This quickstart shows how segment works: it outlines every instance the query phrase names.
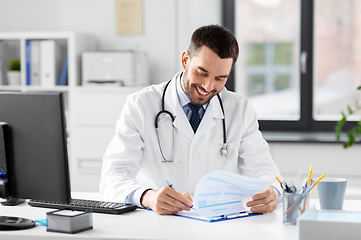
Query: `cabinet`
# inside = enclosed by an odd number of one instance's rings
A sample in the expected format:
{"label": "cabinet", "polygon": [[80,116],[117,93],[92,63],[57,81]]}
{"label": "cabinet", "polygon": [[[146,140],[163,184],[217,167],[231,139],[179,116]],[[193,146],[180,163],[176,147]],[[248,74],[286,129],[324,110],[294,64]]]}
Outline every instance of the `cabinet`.
{"label": "cabinet", "polygon": [[75,89],[71,103],[73,114],[71,132],[71,144],[72,148],[70,156],[72,160],[72,169],[73,173],[72,188],[78,191],[98,191],[102,162],[103,157],[107,147],[115,133],[115,125],[119,117],[128,95],[141,89],[141,87],[118,87],[114,88],[104,87],[79,87]]}

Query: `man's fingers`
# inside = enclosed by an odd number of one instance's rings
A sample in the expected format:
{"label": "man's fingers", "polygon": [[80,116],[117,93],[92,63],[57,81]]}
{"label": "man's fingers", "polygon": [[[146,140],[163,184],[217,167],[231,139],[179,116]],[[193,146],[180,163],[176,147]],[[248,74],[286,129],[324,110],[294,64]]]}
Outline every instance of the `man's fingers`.
{"label": "man's fingers", "polygon": [[254,207],[253,207],[249,210],[254,213],[265,213],[274,211],[277,207],[277,201],[273,200],[275,201],[272,201],[267,204],[262,205],[258,205]]}
{"label": "man's fingers", "polygon": [[154,211],[159,214],[162,215],[168,214],[172,214],[177,213],[177,212],[183,210],[178,208],[168,204],[169,203],[163,202],[159,202],[153,210]]}
{"label": "man's fingers", "polygon": [[186,210],[190,210],[192,205],[192,199],[189,193],[184,193],[178,192],[172,188],[166,186],[159,190],[148,190],[144,192],[141,198],[141,203],[144,207],[151,208],[155,212],[162,215],[167,214],[173,214],[179,211]]}
{"label": "man's fingers", "polygon": [[169,197],[165,197],[165,198],[161,200],[166,204],[171,206],[166,208],[172,210],[177,211],[186,210],[190,210],[190,207],[189,207],[182,202],[179,201],[179,200]]}
{"label": "man's fingers", "polygon": [[192,201],[193,204],[193,200],[191,196],[188,192],[181,192],[180,190],[180,193],[191,201]]}
{"label": "man's fingers", "polygon": [[276,200],[277,195],[269,194],[271,195],[268,195],[261,199],[249,201],[247,204],[248,208],[249,207],[255,206],[263,204],[267,204],[274,200],[275,198]]}
{"label": "man's fingers", "polygon": [[259,193],[254,195],[252,201],[247,202],[247,207],[252,207],[250,210],[255,213],[263,213],[270,212],[274,211],[277,207],[277,195],[273,187],[274,186],[271,186]]}
{"label": "man's fingers", "polygon": [[172,188],[168,187],[164,187],[158,191],[156,195],[155,202],[152,209],[157,213],[162,215],[165,214],[173,214],[179,211],[186,210],[190,210],[190,206],[187,205],[183,202],[192,203],[192,201],[183,194],[178,192]]}
{"label": "man's fingers", "polygon": [[[191,207],[193,204],[192,200],[191,199],[190,194],[189,197],[185,196],[183,193],[179,192],[178,192],[172,188],[168,187],[165,187],[163,188],[167,195],[178,202],[182,203],[183,205],[187,207]],[[172,205],[173,204],[179,204],[172,200],[171,202],[167,202]]]}
{"label": "man's fingers", "polygon": [[273,193],[275,193],[274,188],[273,190],[273,186],[270,186],[264,190],[263,191],[259,193],[254,195],[253,197],[253,201],[254,200],[262,199],[267,197]]}

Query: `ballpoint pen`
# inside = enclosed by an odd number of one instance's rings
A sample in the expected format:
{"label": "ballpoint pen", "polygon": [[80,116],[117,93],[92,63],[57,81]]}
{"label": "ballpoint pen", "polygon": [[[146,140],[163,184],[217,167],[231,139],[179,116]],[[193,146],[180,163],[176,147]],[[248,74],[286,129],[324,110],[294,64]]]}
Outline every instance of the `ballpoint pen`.
{"label": "ballpoint pen", "polygon": [[308,193],[312,188],[314,184],[314,181],[311,179],[310,183],[308,184],[304,191],[304,193]]}
{"label": "ballpoint pen", "polygon": [[307,186],[308,179],[305,179],[302,185],[302,188],[300,189],[300,193],[303,193],[305,190]]}
{"label": "ballpoint pen", "polygon": [[[174,191],[175,189],[173,187],[173,185],[167,181],[166,182],[168,186],[169,187],[173,189]],[[193,208],[193,204],[190,208],[194,210],[195,211],[197,211]]]}
{"label": "ballpoint pen", "polygon": [[172,184],[170,184],[167,180],[166,182],[168,186],[169,187],[175,190],[172,186]]}

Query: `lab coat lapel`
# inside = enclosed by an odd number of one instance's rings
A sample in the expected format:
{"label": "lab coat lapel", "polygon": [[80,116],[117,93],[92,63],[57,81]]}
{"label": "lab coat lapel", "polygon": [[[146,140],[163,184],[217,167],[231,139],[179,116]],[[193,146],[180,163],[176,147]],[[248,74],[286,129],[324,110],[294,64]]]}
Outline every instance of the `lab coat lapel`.
{"label": "lab coat lapel", "polygon": [[173,123],[173,124],[177,130],[178,130],[184,134],[191,140],[193,139],[194,135],[193,131],[185,114],[179,102],[178,96],[176,90],[176,84],[178,80],[180,74],[176,74],[172,80],[166,91],[165,102],[165,108],[168,109],[174,115],[175,119]]}

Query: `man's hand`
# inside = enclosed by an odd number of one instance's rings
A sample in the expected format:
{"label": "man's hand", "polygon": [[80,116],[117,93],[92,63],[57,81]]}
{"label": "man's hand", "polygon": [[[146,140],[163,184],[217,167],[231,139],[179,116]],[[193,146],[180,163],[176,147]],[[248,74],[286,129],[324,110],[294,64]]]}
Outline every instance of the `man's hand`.
{"label": "man's hand", "polygon": [[161,215],[172,214],[176,213],[179,211],[185,210],[190,211],[193,201],[189,193],[178,192],[170,187],[166,186],[159,190],[147,190],[143,195],[141,199],[141,203],[144,207],[152,209],[156,213]]}
{"label": "man's hand", "polygon": [[277,207],[277,194],[273,186],[269,186],[268,188],[259,193],[254,195],[252,201],[247,202],[247,206],[252,208],[249,210],[254,213],[265,213],[274,211]]}

